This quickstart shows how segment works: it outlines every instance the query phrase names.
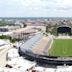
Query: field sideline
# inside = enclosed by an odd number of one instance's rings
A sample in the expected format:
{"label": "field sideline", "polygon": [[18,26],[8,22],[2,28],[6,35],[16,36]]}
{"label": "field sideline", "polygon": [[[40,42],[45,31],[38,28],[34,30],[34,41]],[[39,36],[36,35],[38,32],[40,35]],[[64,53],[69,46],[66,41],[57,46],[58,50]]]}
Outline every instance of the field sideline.
{"label": "field sideline", "polygon": [[72,56],[72,39],[55,39],[51,48],[48,52],[50,56]]}

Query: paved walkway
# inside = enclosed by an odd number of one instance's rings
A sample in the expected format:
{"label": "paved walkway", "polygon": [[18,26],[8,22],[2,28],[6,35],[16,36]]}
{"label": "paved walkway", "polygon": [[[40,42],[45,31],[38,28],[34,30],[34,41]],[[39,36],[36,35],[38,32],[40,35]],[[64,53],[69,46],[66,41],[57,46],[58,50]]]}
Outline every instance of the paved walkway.
{"label": "paved walkway", "polygon": [[6,59],[7,53],[10,48],[4,48],[4,49],[0,51],[0,66],[5,66],[7,62]]}

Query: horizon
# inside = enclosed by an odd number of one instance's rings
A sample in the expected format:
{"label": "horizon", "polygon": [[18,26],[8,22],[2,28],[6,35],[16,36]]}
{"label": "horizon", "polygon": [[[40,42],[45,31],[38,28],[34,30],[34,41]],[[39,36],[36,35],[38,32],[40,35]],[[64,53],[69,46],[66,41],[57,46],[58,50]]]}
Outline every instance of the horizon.
{"label": "horizon", "polygon": [[49,17],[43,16],[45,17],[37,16],[39,17],[35,16],[36,17],[32,16],[28,17],[20,16],[11,16],[7,17],[0,17],[1,18],[72,18],[72,17],[65,17],[59,16],[53,17]]}

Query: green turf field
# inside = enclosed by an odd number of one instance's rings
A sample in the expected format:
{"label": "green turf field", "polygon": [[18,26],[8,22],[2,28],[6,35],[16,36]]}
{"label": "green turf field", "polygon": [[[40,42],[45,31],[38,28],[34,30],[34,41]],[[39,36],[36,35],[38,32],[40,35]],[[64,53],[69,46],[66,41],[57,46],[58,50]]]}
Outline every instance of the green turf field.
{"label": "green turf field", "polygon": [[50,56],[72,56],[72,39],[56,39],[56,41],[55,39],[51,48],[48,52]]}

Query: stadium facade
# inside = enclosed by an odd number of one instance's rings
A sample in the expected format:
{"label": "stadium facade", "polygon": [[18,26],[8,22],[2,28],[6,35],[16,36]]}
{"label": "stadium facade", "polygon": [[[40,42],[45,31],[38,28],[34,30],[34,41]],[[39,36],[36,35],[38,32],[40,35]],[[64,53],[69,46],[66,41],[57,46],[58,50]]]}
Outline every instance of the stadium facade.
{"label": "stadium facade", "polygon": [[[20,56],[23,56],[32,61],[37,61],[35,62],[44,64],[57,65],[64,65],[64,64],[68,65],[72,65],[72,59],[67,58],[65,57],[51,56],[45,54],[45,52],[42,56],[42,54],[34,53],[33,51],[33,47],[43,36],[43,34],[41,33],[37,33],[35,36],[30,39],[25,43],[20,46],[18,51],[19,51]],[[69,30],[67,31],[68,33],[71,29],[69,27],[60,27],[57,29],[61,29],[59,30],[57,31],[61,31],[60,30],[62,31],[62,29],[66,28],[65,29],[67,28]],[[51,38],[50,40],[52,40]],[[63,33],[64,32],[62,32],[62,33]],[[48,43],[49,43],[49,42],[48,41]],[[43,52],[44,52],[44,51],[43,50]]]}

